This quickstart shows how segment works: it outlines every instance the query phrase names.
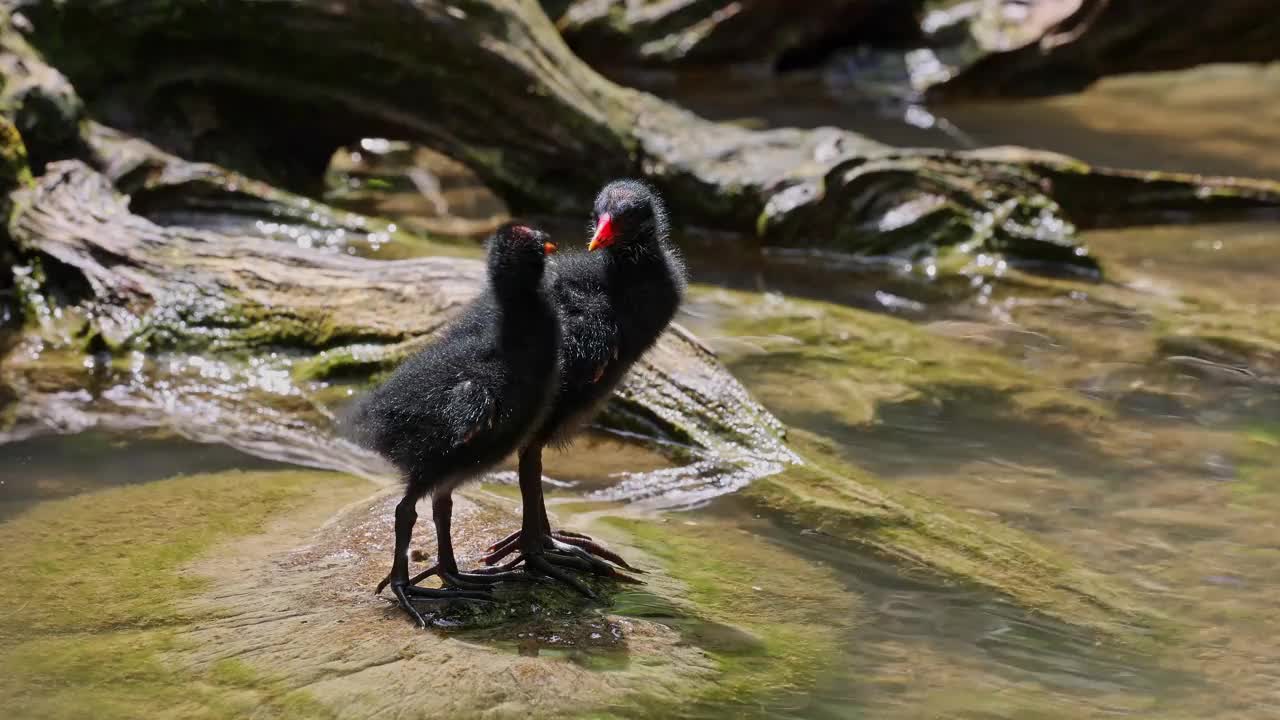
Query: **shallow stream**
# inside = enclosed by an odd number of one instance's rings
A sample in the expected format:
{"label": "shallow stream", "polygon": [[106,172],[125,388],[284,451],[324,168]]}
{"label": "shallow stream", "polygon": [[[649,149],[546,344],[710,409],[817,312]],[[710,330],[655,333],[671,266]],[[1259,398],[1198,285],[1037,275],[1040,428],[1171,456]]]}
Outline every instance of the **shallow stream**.
{"label": "shallow stream", "polygon": [[[822,592],[845,596],[826,640],[836,646],[805,677],[744,704],[715,696],[677,709],[695,717],[894,718],[1280,717],[1280,407],[1280,222],[1093,231],[1085,239],[1111,276],[1100,284],[1040,279],[977,264],[958,279],[938,283],[907,263],[778,251],[726,250],[723,242],[686,238],[697,289],[679,320],[711,345],[740,380],[794,432],[833,443],[841,459],[891,484],[1016,528],[1124,588],[1171,621],[1158,655],[1101,642],[1087,632],[1017,610],[987,592],[912,574],[734,495],[707,495],[681,511],[623,510],[635,522],[703,527],[731,549],[742,531],[776,551],[765,592],[776,598],[811,590],[797,585],[815,569],[832,581]],[[1275,68],[1211,68],[1190,73],[1109,80],[1080,96],[1015,104],[964,106],[935,111],[979,144],[1023,144],[1067,152],[1104,165],[1280,177],[1280,82]],[[27,440],[0,447],[0,528],[41,506],[52,507],[74,496],[191,473],[276,470],[281,466],[224,448],[165,438],[89,434]],[[666,84],[668,93],[707,115],[807,124],[841,124],[896,143],[946,144],[937,134],[823,100],[811,114],[789,102],[785,110],[689,82]],[[667,461],[620,439],[594,436],[547,465],[561,514],[594,513],[588,502],[634,474],[661,469]],[[821,330],[797,336],[785,322],[763,334],[761,317],[794,301],[791,313],[817,317]],[[618,598],[617,612],[679,624],[644,590]],[[877,329],[875,344],[847,343],[866,329],[847,325],[839,305],[896,319]],[[617,670],[616,647],[567,653],[593,673]],[[1194,343],[1206,337],[1241,340],[1249,351],[1211,358]],[[386,201],[379,211],[410,223],[422,208]],[[1016,381],[972,370],[975,356],[1017,373]],[[966,353],[923,356],[909,349],[931,340]],[[496,211],[486,202],[466,201],[484,218]]]}

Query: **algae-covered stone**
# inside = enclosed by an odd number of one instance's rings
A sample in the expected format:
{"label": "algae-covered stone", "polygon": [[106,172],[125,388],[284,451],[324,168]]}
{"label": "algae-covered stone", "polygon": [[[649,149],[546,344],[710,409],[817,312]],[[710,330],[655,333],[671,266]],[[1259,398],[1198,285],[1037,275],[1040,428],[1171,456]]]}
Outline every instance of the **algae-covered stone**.
{"label": "algae-covered stone", "polygon": [[[497,588],[497,604],[445,604],[420,601],[436,629],[420,632],[388,598],[371,592],[390,566],[394,496],[383,494],[351,505],[319,531],[298,522],[286,531],[245,540],[211,554],[192,569],[217,580],[217,591],[192,598],[192,608],[211,618],[192,634],[197,643],[185,657],[199,668],[233,660],[291,687],[305,687],[309,695],[339,717],[369,717],[390,711],[414,718],[449,712],[498,716],[553,716],[622,704],[644,694],[682,698],[714,677],[714,665],[698,648],[680,643],[680,634],[658,623],[611,616],[556,584],[508,583]],[[483,492],[456,499],[453,526],[457,553],[464,566],[476,561],[485,545],[519,524],[514,504]],[[433,533],[424,511],[415,542],[429,559],[434,553]],[[600,586],[607,597],[615,587]]]}
{"label": "algae-covered stone", "polygon": [[[295,522],[298,531],[251,538],[216,551],[194,566],[194,571],[215,578],[217,590],[194,598],[192,606],[212,618],[193,633],[197,645],[185,656],[198,667],[216,667],[232,660],[289,686],[305,687],[310,697],[342,717],[366,717],[379,708],[417,717],[449,711],[493,716],[636,715],[703,702],[762,703],[775,694],[806,688],[843,657],[850,632],[860,618],[856,601],[832,575],[733,527],[717,523],[691,525],[674,515],[669,521],[608,519],[590,528],[605,532],[647,569],[644,587],[600,582],[596,589],[612,602],[596,606],[556,585],[510,583],[498,586],[496,605],[434,604],[434,632],[420,633],[389,600],[369,592],[388,569],[395,497],[385,494],[351,505],[316,534]],[[454,539],[464,566],[482,555],[485,543],[519,525],[514,502],[485,492],[471,492],[455,503]],[[430,531],[422,527],[418,543],[427,559],[435,553]],[[559,524],[579,528],[573,517],[560,517]],[[771,582],[783,573],[794,582]]]}
{"label": "algae-covered stone", "polygon": [[904,572],[975,585],[1012,601],[1018,606],[1069,625],[1089,629],[1119,645],[1140,646],[1165,637],[1171,626],[1168,620],[1133,594],[1071,559],[1067,553],[1056,551],[1000,524],[976,524],[946,508],[919,497],[894,492],[838,458],[832,447],[816,438],[803,437],[797,445],[804,453],[807,465],[755,482],[745,493],[763,506],[783,514],[792,523],[821,532],[895,562]]}
{"label": "algae-covered stone", "polygon": [[[606,530],[643,555],[654,583],[643,590],[618,594],[619,585],[599,586],[615,606],[593,606],[555,584],[500,585],[499,603],[479,608],[434,604],[438,630],[419,632],[390,601],[371,592],[389,565],[395,496],[369,496],[370,485],[347,476],[311,471],[261,471],[182,477],[44,503],[0,526],[6,549],[0,568],[9,580],[0,591],[8,612],[0,621],[0,701],[40,717],[238,717],[255,708],[274,717],[375,717],[390,711],[410,718],[454,714],[514,717],[615,713],[630,715],[711,700],[759,701],[771,693],[805,687],[842,652],[843,634],[857,620],[856,603],[833,578],[754,538],[718,525],[675,527],[649,520],[611,522]],[[515,505],[507,500],[482,492],[458,499],[454,526],[464,564],[481,554],[484,543],[518,525]],[[799,584],[773,585],[768,581],[784,571]],[[419,530],[428,555],[432,554],[429,525]],[[647,597],[667,609],[644,612]]]}
{"label": "algae-covered stone", "polygon": [[41,165],[47,161],[73,154],[83,148],[79,134],[84,112],[82,101],[66,77],[45,62],[43,58],[14,27],[9,8],[0,8],[0,115],[15,125],[26,138],[31,151]]}
{"label": "algae-covered stone", "polygon": [[893,561],[909,573],[922,571],[950,582],[972,583],[1065,623],[1094,629],[1126,643],[1164,625],[1159,615],[1109,582],[1057,552],[998,524],[977,523],[940,505],[896,489],[856,465],[874,458],[857,458],[859,434],[877,426],[893,409],[917,403],[999,428],[1032,425],[1040,434],[1087,449],[1094,446],[1093,422],[1112,413],[1106,406],[1039,378],[1008,359],[906,321],[821,302],[718,290],[694,293],[693,303],[707,319],[702,330],[722,351],[723,359],[768,407],[791,425],[787,438],[804,462],[756,481],[742,492],[800,526],[815,529]]}
{"label": "algae-covered stone", "polygon": [[650,588],[621,594],[614,603],[620,613],[669,618],[689,642],[704,648],[717,663],[721,674],[713,688],[700,692],[699,701],[747,705],[765,704],[773,695],[798,692],[810,688],[823,671],[847,663],[854,631],[865,616],[859,598],[847,590],[833,571],[798,557],[747,530],[711,519],[689,520],[673,514],[660,522],[606,518],[601,522],[613,533],[660,565],[664,574],[646,575]]}
{"label": "algae-covered stone", "polygon": [[189,670],[174,663],[170,654],[191,646],[183,631],[201,619],[182,608],[194,594],[211,588],[210,580],[183,571],[184,565],[229,538],[261,531],[275,514],[292,511],[325,512],[368,492],[366,483],[331,473],[285,471],[196,475],[148,485],[121,488],[44,503],[0,525],[0,540],[6,549],[0,567],[7,581],[0,586],[0,601],[7,609],[0,619],[0,702],[6,708],[22,708],[26,717],[237,717],[261,704],[276,717],[316,717],[305,696],[282,693],[266,679],[242,677],[230,686],[225,676]]}
{"label": "algae-covered stone", "polygon": [[[15,226],[24,249],[49,254],[82,274],[91,293],[58,306],[63,321],[79,323],[65,332],[43,327],[6,361],[2,377],[20,392],[18,423],[172,427],[188,436],[230,444],[265,456],[372,474],[383,472],[367,454],[333,437],[333,416],[351,389],[320,380],[332,376],[331,359],[361,380],[429,336],[478,288],[481,268],[477,262],[440,257],[390,263],[310,252],[280,243],[160,226],[133,215],[103,178],[74,163],[56,164],[32,193]],[[862,391],[866,407],[895,400],[963,400],[967,393],[1008,396],[1009,406],[1049,427],[1093,416],[1093,405],[1062,392],[1042,391],[1013,365],[897,321],[818,304],[803,304],[766,297],[725,294],[722,299],[759,327],[741,331],[779,337],[796,346],[769,356],[725,357],[781,409],[801,400],[851,426],[867,420],[848,399]],[[600,421],[689,464],[671,469],[657,488],[672,488],[678,498],[728,492],[803,461],[784,441],[781,425],[702,343],[687,332],[674,327],[633,370]],[[981,563],[954,562],[944,537],[903,535],[903,555],[924,558],[936,542],[941,572],[986,577]],[[780,367],[771,358],[784,363],[791,378],[813,378],[802,394],[774,395],[765,380]],[[1014,546],[1005,554],[984,559],[1016,575],[1027,563]],[[639,477],[624,488],[632,499],[655,493]],[[845,476],[851,491],[882,493]],[[67,389],[111,387],[98,397]],[[1053,593],[1032,599],[1038,609],[1052,605]],[[1071,620],[1069,593],[1057,616]],[[974,518],[974,533],[983,534],[989,521]],[[115,260],[109,267],[97,261],[104,252]],[[57,289],[36,286],[30,298]]]}
{"label": "algae-covered stone", "polygon": [[6,195],[16,188],[29,185],[32,181],[32,177],[25,144],[21,135],[14,124],[7,119],[0,117],[0,189]]}
{"label": "algae-covered stone", "polygon": [[[9,198],[10,193],[21,187],[29,185],[32,181],[25,145],[22,136],[9,119],[0,115],[0,219],[3,223],[0,227],[0,293],[7,297],[0,301],[0,336],[4,335],[6,328],[14,319],[9,317],[10,313],[16,315],[17,308],[12,307],[7,295],[15,280],[12,269],[17,259],[9,234],[8,222],[12,204]],[[0,337],[1,345],[4,337]]]}
{"label": "algae-covered stone", "polygon": [[994,401],[1024,418],[1048,425],[1083,426],[1110,413],[1106,407],[1063,387],[1055,386],[1001,354],[952,338],[949,323],[922,326],[897,318],[818,301],[717,289],[694,291],[692,304],[706,319],[699,328],[717,346],[725,363],[775,412],[788,422],[800,416],[827,415],[829,422],[853,426],[875,422],[878,408],[917,401],[960,407],[977,398]]}
{"label": "algae-covered stone", "polygon": [[[369,484],[331,473],[284,471],[191,476],[46,503],[0,526],[7,552],[0,565],[7,578],[0,597],[10,610],[0,621],[0,699],[32,717],[240,717],[252,711],[276,717],[364,717],[377,715],[377,694],[410,688],[403,707],[415,715],[427,713],[432,682],[448,685],[449,694],[433,694],[439,707],[469,707],[493,701],[497,717],[516,714],[523,691],[538,690],[555,708],[572,708],[561,696],[593,675],[601,681],[582,687],[578,699],[626,687],[614,674],[599,674],[554,658],[530,659],[503,649],[488,649],[415,631],[402,615],[369,591],[390,556],[382,545],[390,536],[385,503],[367,500],[354,507],[361,520],[378,524],[382,533],[358,538],[364,545],[346,547],[347,536],[331,531],[316,537],[314,528],[336,509],[368,494]],[[627,635],[630,652],[644,654],[644,647],[666,647],[673,656],[688,655],[693,664],[668,679],[675,689],[712,670],[695,650],[672,649],[678,635],[656,626]],[[650,663],[638,663],[631,680],[660,672]],[[478,673],[466,692],[462,665]],[[464,503],[463,519],[476,515],[475,506]],[[505,711],[494,690],[509,694]]]}

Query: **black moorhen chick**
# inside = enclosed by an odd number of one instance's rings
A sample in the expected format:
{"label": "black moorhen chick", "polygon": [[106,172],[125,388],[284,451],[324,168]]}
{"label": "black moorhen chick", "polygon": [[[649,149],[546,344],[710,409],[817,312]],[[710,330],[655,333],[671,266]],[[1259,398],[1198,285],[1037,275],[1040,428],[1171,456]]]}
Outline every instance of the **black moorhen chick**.
{"label": "black moorhen chick", "polygon": [[562,329],[560,390],[545,421],[522,450],[519,459],[519,479],[523,504],[522,529],[494,545],[484,562],[492,564],[518,549],[521,557],[506,565],[510,567],[523,559],[529,569],[566,582],[589,596],[593,594],[583,585],[555,569],[557,565],[625,578],[592,554],[633,570],[623,559],[580,534],[550,531],[541,487],[543,446],[568,443],[574,433],[593,417],[631,367],[658,338],[676,313],[688,282],[684,263],[669,241],[669,228],[663,201],[651,187],[636,180],[618,180],[606,185],[596,198],[593,211],[594,233],[586,252],[559,256],[553,262],[553,295],[561,314]]}
{"label": "black moorhen chick", "polygon": [[[558,385],[558,347],[560,336],[558,314],[544,280],[545,255],[555,251],[546,234],[516,223],[501,227],[490,241],[487,263],[488,285],[436,341],[403,363],[385,383],[363,398],[347,418],[357,442],[383,455],[403,472],[407,487],[395,513],[395,547],[391,571],[376,592],[390,584],[400,606],[423,628],[427,623],[410,601],[410,597],[488,599],[487,586],[503,576],[495,574],[466,574],[459,572],[450,539],[451,490],[494,465],[523,445],[545,417]],[[409,549],[418,500],[430,493],[437,536],[439,564],[411,580],[408,573]],[[437,572],[445,584],[441,589],[415,587],[414,582]]]}

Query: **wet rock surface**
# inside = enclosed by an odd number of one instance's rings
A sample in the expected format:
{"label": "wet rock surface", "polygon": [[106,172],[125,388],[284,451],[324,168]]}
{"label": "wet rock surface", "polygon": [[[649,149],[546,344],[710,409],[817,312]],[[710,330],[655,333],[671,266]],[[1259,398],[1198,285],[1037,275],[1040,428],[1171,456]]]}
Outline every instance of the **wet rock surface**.
{"label": "wet rock surface", "polygon": [[[96,6],[60,6],[36,2],[23,7],[32,43],[73,80],[91,112],[106,112],[97,99],[128,96],[132,113],[120,122],[135,134],[155,134],[147,119],[191,103],[171,97],[205,81],[218,90],[198,105],[219,107],[219,122],[232,129],[248,127],[272,147],[289,147],[289,157],[330,157],[334,149],[374,133],[417,140],[469,167],[516,212],[576,213],[607,179],[640,173],[666,192],[679,222],[755,236],[766,245],[801,247],[832,245],[846,252],[884,252],[920,258],[949,248],[965,253],[983,251],[1050,265],[1094,269],[1079,247],[1072,223],[1091,224],[1093,217],[1067,214],[1049,176],[1017,159],[892,148],[837,128],[755,130],[709,122],[671,104],[606,81],[568,51],[543,11],[531,1],[512,5],[472,0],[464,3],[349,9],[311,2],[239,7],[235,28],[200,3],[181,3],[162,12],[109,13]],[[259,43],[254,28],[286,27],[312,38],[306,43]],[[91,33],[108,44],[87,55],[61,39]],[[1141,186],[1115,187],[1119,203],[1144,199]],[[1199,178],[1175,178],[1193,197]],[[450,97],[450,112],[440,112],[433,98]],[[173,72],[145,59],[160,56],[179,71]],[[326,117],[324,126],[298,122],[298,117]],[[490,78],[483,88],[469,80],[478,72]],[[887,240],[874,242],[877,228],[884,228]],[[1268,195],[1260,203],[1274,208],[1278,200]],[[403,54],[387,53],[385,47],[402,45]],[[258,166],[271,160],[258,153]]]}
{"label": "wet rock surface", "polygon": [[1267,0],[1229,0],[1209,4],[1183,0],[1153,4],[1136,0],[1037,0],[1028,3],[1003,0],[962,4],[970,10],[960,34],[965,40],[939,54],[953,56],[955,66],[927,91],[932,99],[946,100],[985,96],[1024,96],[1076,91],[1105,75],[1182,69],[1205,63],[1268,62],[1280,58],[1280,49],[1273,40],[1280,28]]}
{"label": "wet rock surface", "polygon": [[665,66],[722,63],[792,64],[820,57],[831,48],[863,39],[898,43],[919,34],[914,15],[921,3],[916,0],[837,0],[815,4],[800,12],[787,0],[750,0],[730,3],[719,0],[688,2],[631,2],[622,0],[543,0],[542,4],[572,48],[589,61],[603,66],[637,62]]}
{"label": "wet rock surface", "polygon": [[[46,273],[32,273],[22,292],[40,319],[39,329],[10,353],[2,378],[18,391],[8,435],[86,428],[164,427],[201,440],[223,442],[270,458],[385,477],[385,465],[332,435],[333,419],[350,396],[353,382],[364,382],[430,337],[478,286],[479,262],[439,257],[389,263],[308,251],[296,246],[179,227],[161,227],[132,213],[103,177],[76,162],[55,163],[25,199],[13,226],[21,249],[56,259],[64,283],[79,274],[87,293],[69,304]],[[784,442],[782,425],[743,388],[699,339],[675,326],[632,371],[600,419],[603,426],[650,445],[681,461],[677,467],[637,476],[595,495],[596,499],[638,501],[661,507],[693,505],[806,461]],[[1055,578],[1072,565],[1037,561],[1043,549],[1011,539],[995,573],[985,573],[977,543],[954,545],[891,502],[892,514],[915,530],[883,536],[883,547],[941,574],[965,576],[1067,621],[1110,625],[1109,613],[1129,614],[1121,604],[1104,604],[1101,619],[1076,617],[1074,594],[1061,590]],[[839,470],[830,478],[852,496],[882,494]],[[797,489],[804,498],[814,476],[801,474]]]}
{"label": "wet rock surface", "polygon": [[[234,659],[307,694],[340,717],[433,717],[442,714],[495,717],[553,716],[582,713],[651,698],[689,698],[708,688],[718,674],[716,661],[666,625],[649,620],[612,615],[608,606],[592,605],[558,586],[502,584],[496,604],[437,606],[434,629],[419,631],[386,595],[374,596],[371,591],[389,567],[395,494],[383,494],[349,507],[318,530],[298,517],[276,526],[266,537],[254,537],[217,550],[189,570],[212,580],[211,590],[193,601],[188,610],[201,620],[184,634],[194,648],[183,658],[201,668]],[[515,506],[499,497],[478,493],[454,503],[454,536],[463,566],[481,555],[484,545],[519,525]],[[417,546],[432,557],[434,544],[428,522],[420,523]],[[609,597],[618,589],[599,587]]]}

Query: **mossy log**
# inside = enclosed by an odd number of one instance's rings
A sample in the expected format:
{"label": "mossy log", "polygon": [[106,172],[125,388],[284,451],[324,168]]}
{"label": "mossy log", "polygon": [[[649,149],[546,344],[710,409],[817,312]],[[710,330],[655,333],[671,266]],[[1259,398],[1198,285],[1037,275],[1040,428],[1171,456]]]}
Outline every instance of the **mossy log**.
{"label": "mossy log", "polygon": [[[1093,223],[1064,211],[1052,180],[1037,166],[1011,157],[892,149],[838,128],[755,130],[711,123],[654,97],[608,83],[572,54],[535,0],[344,4],[304,0],[284,2],[179,2],[75,3],[34,0],[20,10],[32,43],[72,79],[94,116],[173,148],[173,126],[157,132],[157,118],[187,117],[187,135],[212,127],[243,130],[285,161],[301,156],[322,163],[335,148],[363,136],[380,135],[417,140],[469,165],[517,211],[570,212],[576,217],[602,182],[621,175],[645,175],[666,192],[679,223],[756,235],[765,244],[827,247],[846,251],[929,255],[944,246],[1095,269],[1086,252],[1078,250],[1073,223]],[[1149,198],[1143,183],[1117,184],[1110,205],[1121,208]],[[1200,178],[1176,179],[1182,198],[1198,198]],[[1280,204],[1274,192],[1253,202],[1270,208]]]}
{"label": "mossy log", "polygon": [[[363,380],[391,366],[432,336],[479,288],[484,273],[480,261],[444,257],[388,262],[176,226],[164,228],[132,212],[107,178],[76,160],[52,163],[33,189],[18,192],[10,230],[26,265],[18,267],[20,299],[40,337],[39,347],[16,351],[6,367],[20,376],[28,367],[50,382],[21,383],[24,400],[67,389],[65,384],[88,384],[106,404],[128,409],[123,394],[136,391],[139,404],[170,391],[180,407],[161,408],[192,434],[217,437],[263,452],[267,447],[257,443],[276,431],[326,431],[346,392],[325,392],[331,379]],[[794,458],[781,442],[781,426],[749,397],[696,339],[678,328],[666,334],[629,377],[605,415],[611,427],[645,434],[689,452],[740,464],[788,462]],[[363,455],[341,444],[325,448],[327,437],[304,443],[319,456],[312,461],[352,470]],[[285,413],[283,417],[252,419],[257,405]],[[86,353],[97,358],[88,374],[76,371]],[[199,414],[217,407],[217,427],[195,429],[213,418]],[[287,445],[302,436],[283,441],[276,456],[294,457]],[[59,351],[67,351],[68,364],[58,364]]]}
{"label": "mossy log", "polygon": [[1018,20],[1009,21],[1004,12],[1008,0],[983,0],[969,23],[962,50],[942,52],[968,58],[943,80],[929,89],[928,96],[935,100],[1003,96],[1029,96],[1078,91],[1105,75],[1184,69],[1206,63],[1268,62],[1280,59],[1280,21],[1270,0],[1224,0],[1208,3],[1191,0],[1168,0],[1157,4],[1141,0],[1070,0],[1066,2],[1047,2],[1019,3]]}
{"label": "mossy log", "polygon": [[[372,458],[334,437],[333,419],[355,384],[365,382],[429,338],[481,282],[481,263],[455,257],[381,262],[253,238],[155,224],[133,213],[107,179],[76,160],[51,164],[33,188],[17,191],[10,227],[25,264],[18,267],[19,289],[30,322],[25,336],[4,358],[0,378],[17,400],[8,412],[6,440],[29,433],[97,427],[164,428],[204,441],[225,442],[268,457],[373,475],[384,470]],[[900,531],[877,535],[876,551],[962,582],[973,583],[1068,623],[1115,632],[1152,619],[1129,601],[1033,542],[985,521],[957,516],[922,500],[894,502],[886,490],[864,485],[855,474],[817,472],[785,443],[781,427],[695,338],[676,327],[635,368],[602,417],[601,425],[668,452],[682,467],[623,483],[622,492],[681,504],[742,487],[761,477],[775,476],[756,497],[806,523],[812,513],[783,501],[789,492],[799,499],[838,482],[845,505],[824,510],[823,525],[837,512],[854,524],[868,512]],[[986,536],[1000,539],[1001,554],[974,553]],[[932,530],[958,524],[971,529],[964,534]]]}
{"label": "mossy log", "polygon": [[920,0],[837,0],[799,5],[789,0],[662,2],[635,3],[624,0],[542,0],[542,4],[574,51],[597,66],[637,63],[661,65],[696,65],[726,63],[755,63],[774,64],[794,58],[799,61],[820,59],[825,50],[865,41],[884,43],[908,41],[921,35],[915,16],[923,4]]}

